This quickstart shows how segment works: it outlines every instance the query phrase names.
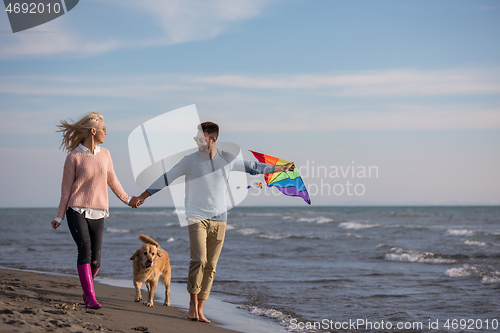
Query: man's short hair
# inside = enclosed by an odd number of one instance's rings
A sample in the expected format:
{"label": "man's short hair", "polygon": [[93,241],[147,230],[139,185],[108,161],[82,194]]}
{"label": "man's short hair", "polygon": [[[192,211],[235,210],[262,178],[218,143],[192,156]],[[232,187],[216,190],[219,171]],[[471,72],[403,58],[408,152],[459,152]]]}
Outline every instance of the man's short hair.
{"label": "man's short hair", "polygon": [[199,125],[198,124],[198,129],[205,133],[207,133],[211,139],[217,139],[219,134],[219,126],[216,124],[212,122],[204,122]]}

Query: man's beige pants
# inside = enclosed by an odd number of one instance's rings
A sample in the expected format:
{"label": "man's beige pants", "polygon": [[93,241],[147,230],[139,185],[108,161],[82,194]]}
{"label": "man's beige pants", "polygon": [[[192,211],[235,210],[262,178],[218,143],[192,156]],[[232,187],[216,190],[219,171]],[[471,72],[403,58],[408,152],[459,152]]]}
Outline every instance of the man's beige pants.
{"label": "man's beige pants", "polygon": [[191,259],[189,268],[187,289],[190,294],[197,294],[199,299],[207,299],[211,289],[219,256],[221,252],[224,240],[227,222],[225,221],[217,221],[199,218],[200,217],[191,217],[187,218],[190,242],[190,253]]}

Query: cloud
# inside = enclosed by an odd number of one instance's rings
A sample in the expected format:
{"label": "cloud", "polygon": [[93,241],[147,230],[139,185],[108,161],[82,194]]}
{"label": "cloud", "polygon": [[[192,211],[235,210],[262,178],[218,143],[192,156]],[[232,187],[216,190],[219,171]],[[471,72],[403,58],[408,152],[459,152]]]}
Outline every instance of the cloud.
{"label": "cloud", "polygon": [[94,38],[93,36],[86,36],[76,32],[76,27],[70,26],[65,22],[60,22],[56,19],[44,25],[33,28],[24,32],[20,32],[15,34],[4,34],[0,35],[2,42],[0,46],[0,59],[14,59],[20,56],[44,56],[58,54],[73,54],[80,57],[86,55],[103,53],[122,48],[143,47],[147,47],[159,44],[151,40],[143,40],[133,41],[127,40]]}
{"label": "cloud", "polygon": [[224,75],[192,78],[192,82],[209,86],[249,89],[261,89],[276,90],[280,89],[297,90],[316,90],[328,93],[335,96],[416,96],[496,94],[500,93],[500,69],[495,68],[486,70],[453,70],[431,71],[401,70],[369,71],[341,74],[313,74],[269,76]]}
{"label": "cloud", "polygon": [[[231,131],[253,131],[257,132],[326,131],[338,129],[385,130],[460,129],[500,129],[500,110],[490,99],[498,97],[500,77],[498,68],[488,69],[478,69],[435,71],[396,70],[346,73],[335,75],[300,74],[257,76],[226,75],[216,76],[190,76],[179,74],[158,73],[149,75],[93,76],[75,78],[68,76],[0,76],[0,93],[4,102],[1,112],[6,121],[0,127],[3,132],[10,133],[21,123],[33,123],[37,125],[28,131],[44,131],[37,128],[43,125],[52,131],[53,123],[48,123],[39,113],[54,112],[50,119],[57,119],[67,107],[79,115],[97,108],[119,113],[124,120],[115,130],[127,131],[134,127],[130,119],[152,115],[159,109],[164,111],[165,105],[180,107],[194,103],[202,106],[201,112],[209,116]],[[72,99],[67,96],[97,97],[78,99],[78,113]],[[438,103],[421,96],[440,96]],[[467,96],[473,98],[464,103],[464,99],[457,100],[457,96]],[[139,113],[137,108],[147,108]]]}
{"label": "cloud", "polygon": [[118,5],[127,6],[135,10],[144,12],[151,16],[167,35],[169,44],[173,44],[215,38],[229,28],[231,24],[235,22],[252,18],[259,15],[265,7],[275,1],[263,0],[212,0],[208,1],[186,0],[174,0],[170,1],[158,0],[139,1],[133,0],[113,0]]}
{"label": "cloud", "polygon": [[[170,1],[158,0],[139,1],[135,0],[87,0],[81,3],[70,12],[54,20],[40,26],[13,35],[6,32],[11,31],[5,11],[0,24],[2,44],[0,46],[0,58],[11,59],[20,56],[40,56],[54,54],[69,54],[81,56],[103,53],[122,48],[143,48],[162,45],[168,45],[215,38],[229,29],[236,22],[253,18],[261,14],[264,8],[277,0],[212,0],[208,1],[186,0],[174,0]],[[90,25],[89,18],[93,18]]]}
{"label": "cloud", "polygon": [[327,75],[319,74],[294,74],[275,76],[271,75],[255,76],[231,75],[207,76],[191,76],[165,73],[148,75],[124,76],[80,77],[76,79],[71,77],[57,76],[2,76],[0,83],[0,93],[21,94],[128,97],[149,97],[162,92],[179,90],[189,91],[219,88],[233,88],[240,91],[252,89],[293,91],[300,90],[317,94],[325,94],[333,96],[360,97],[425,96],[472,95],[496,95],[500,93],[500,68],[489,69],[456,69],[437,71],[396,70],[357,72]]}
{"label": "cloud", "polygon": [[500,109],[494,110],[459,109],[452,108],[438,109],[434,107],[414,106],[412,111],[407,111],[404,106],[397,110],[392,110],[376,112],[332,112],[328,114],[323,114],[308,110],[306,114],[294,113],[286,117],[269,115],[264,119],[238,119],[231,117],[221,122],[221,126],[236,132],[288,132],[311,131],[354,130],[439,130],[462,129],[500,129]]}
{"label": "cloud", "polygon": [[62,96],[83,96],[108,97],[147,98],[168,91],[181,91],[198,90],[202,87],[184,84],[174,77],[167,74],[157,75],[119,76],[86,77],[44,76],[2,76],[0,83],[0,93],[7,94],[38,95],[49,96],[49,95]]}

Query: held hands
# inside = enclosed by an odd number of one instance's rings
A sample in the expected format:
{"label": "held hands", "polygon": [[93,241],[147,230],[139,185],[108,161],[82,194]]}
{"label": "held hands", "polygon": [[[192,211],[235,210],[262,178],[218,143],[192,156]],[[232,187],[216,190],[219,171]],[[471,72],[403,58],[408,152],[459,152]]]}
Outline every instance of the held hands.
{"label": "held hands", "polygon": [[145,191],[138,197],[133,196],[128,205],[132,207],[133,208],[137,208],[145,202],[146,198],[148,198],[150,195],[148,191]]}
{"label": "held hands", "polygon": [[133,208],[137,208],[145,202],[138,197],[133,196],[128,205]]}

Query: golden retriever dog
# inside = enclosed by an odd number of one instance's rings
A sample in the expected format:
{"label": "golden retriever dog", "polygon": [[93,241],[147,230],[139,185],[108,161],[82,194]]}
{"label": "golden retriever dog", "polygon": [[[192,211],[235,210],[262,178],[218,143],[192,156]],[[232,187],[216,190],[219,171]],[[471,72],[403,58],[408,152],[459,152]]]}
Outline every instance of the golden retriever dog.
{"label": "golden retriever dog", "polygon": [[159,279],[160,278],[166,289],[164,306],[170,306],[170,301],[169,297],[170,293],[171,269],[168,253],[160,247],[160,246],[156,241],[149,237],[144,235],[139,235],[138,239],[145,243],[134,254],[129,260],[133,260],[133,280],[136,293],[136,297],[135,301],[138,302],[142,300],[141,289],[142,284],[145,283],[149,293],[149,300],[143,303],[149,307],[154,307],[153,299],[155,290]]}

